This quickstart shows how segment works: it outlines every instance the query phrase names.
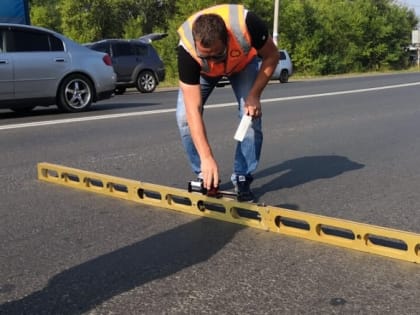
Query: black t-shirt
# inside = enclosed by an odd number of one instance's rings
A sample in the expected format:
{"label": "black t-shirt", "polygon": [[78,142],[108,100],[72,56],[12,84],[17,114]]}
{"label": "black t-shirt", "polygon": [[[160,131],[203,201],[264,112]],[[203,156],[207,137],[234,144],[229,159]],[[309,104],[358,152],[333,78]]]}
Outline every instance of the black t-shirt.
{"label": "black t-shirt", "polygon": [[[178,49],[178,66],[179,80],[185,83],[193,85],[199,84],[200,73],[201,69],[200,64],[185,50],[186,49],[179,44]],[[267,40],[269,35],[268,33],[268,29],[264,22],[255,14],[249,11],[246,16],[245,22],[251,38],[251,44],[254,48],[258,50],[263,47]]]}

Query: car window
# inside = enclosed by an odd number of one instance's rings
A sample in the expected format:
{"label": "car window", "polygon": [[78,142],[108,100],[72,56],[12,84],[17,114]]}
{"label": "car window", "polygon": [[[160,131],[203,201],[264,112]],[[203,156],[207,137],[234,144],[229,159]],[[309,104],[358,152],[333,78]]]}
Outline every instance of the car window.
{"label": "car window", "polygon": [[104,43],[100,43],[93,45],[95,46],[91,48],[94,49],[96,51],[107,53],[110,55],[111,55],[109,45],[107,42],[102,42]]}
{"label": "car window", "polygon": [[11,52],[39,51],[48,51],[50,50],[48,38],[48,35],[43,33],[29,31],[17,30],[12,30],[9,37],[9,41],[7,47],[8,51]]}
{"label": "car window", "polygon": [[125,56],[130,56],[134,54],[134,52],[131,45],[128,43],[115,43],[113,47],[114,56],[116,57]]}
{"label": "car window", "polygon": [[58,38],[52,35],[50,35],[49,38],[50,39],[51,51],[64,51],[64,46],[62,41]]}
{"label": "car window", "polygon": [[135,54],[138,56],[146,56],[148,53],[148,47],[145,45],[135,44],[134,46]]}
{"label": "car window", "polygon": [[22,30],[18,30],[14,29],[16,30],[9,31],[7,42],[7,52],[20,52],[43,51],[63,51],[64,47],[61,40],[47,33],[38,32],[34,31]]}
{"label": "car window", "polygon": [[3,52],[3,32],[4,31],[0,30],[0,52]]}
{"label": "car window", "polygon": [[283,51],[279,51],[280,55],[280,60],[285,60],[286,58],[286,56],[284,52]]}

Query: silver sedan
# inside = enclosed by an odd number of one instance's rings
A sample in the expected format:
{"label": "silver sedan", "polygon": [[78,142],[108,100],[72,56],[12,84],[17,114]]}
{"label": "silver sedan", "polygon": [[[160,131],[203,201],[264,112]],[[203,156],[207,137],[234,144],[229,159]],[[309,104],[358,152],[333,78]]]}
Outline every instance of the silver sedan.
{"label": "silver sedan", "polygon": [[0,23],[0,108],[9,108],[15,111],[29,111],[38,106],[44,106],[57,105],[63,112],[78,112],[87,110],[93,102],[109,98],[113,95],[116,77],[112,65],[111,59],[107,54],[90,50],[60,34],[44,28],[25,25]]}

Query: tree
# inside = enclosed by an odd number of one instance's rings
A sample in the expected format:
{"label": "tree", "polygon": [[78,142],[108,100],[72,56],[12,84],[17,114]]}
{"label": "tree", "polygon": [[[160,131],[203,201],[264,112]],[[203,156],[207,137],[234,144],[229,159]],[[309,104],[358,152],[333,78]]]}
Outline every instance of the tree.
{"label": "tree", "polygon": [[280,44],[290,52],[295,64],[296,70],[310,74],[330,74],[357,71],[377,70],[383,68],[402,68],[408,63],[403,48],[409,44],[409,37],[417,22],[412,12],[390,0],[321,0],[317,1],[301,0],[281,1],[280,30]]}
{"label": "tree", "polygon": [[[278,48],[287,49],[292,57],[296,71],[306,74],[330,74],[383,69],[400,69],[408,66],[408,58],[403,49],[410,44],[411,30],[416,27],[418,20],[413,11],[393,0],[280,0]],[[79,42],[88,42],[106,38],[135,38],[151,32],[167,32],[169,37],[153,43],[165,62],[168,77],[176,81],[177,73],[176,48],[179,40],[177,29],[186,18],[195,12],[210,6],[227,2],[224,0],[98,0],[30,0],[30,10],[32,23],[54,29]],[[240,3],[264,19],[270,31],[273,24],[274,0],[231,0],[230,3]]]}
{"label": "tree", "polygon": [[60,15],[56,13],[59,12],[59,0],[29,0],[29,7],[31,24],[48,28],[52,29],[58,32],[62,32],[61,29],[61,20]]}
{"label": "tree", "polygon": [[101,0],[88,0],[70,1],[64,0],[60,7],[60,11],[62,18],[62,29],[64,34],[76,41],[81,43],[101,39],[108,36],[112,31],[110,25],[110,21],[114,20],[113,16],[114,14],[111,10],[108,0],[103,1]]}

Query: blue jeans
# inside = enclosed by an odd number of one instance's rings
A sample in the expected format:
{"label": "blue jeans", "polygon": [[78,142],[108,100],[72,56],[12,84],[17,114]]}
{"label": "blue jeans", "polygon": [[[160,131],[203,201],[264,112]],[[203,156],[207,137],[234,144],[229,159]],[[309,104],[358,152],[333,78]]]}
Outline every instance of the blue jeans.
{"label": "blue jeans", "polygon": [[[234,181],[236,175],[250,175],[257,168],[260,157],[263,138],[261,118],[253,119],[251,128],[249,128],[243,141],[237,143],[234,160],[232,179]],[[258,65],[255,59],[240,72],[229,76],[229,79],[238,103],[238,124],[244,112],[244,108],[245,100],[255,80],[258,73]],[[199,156],[192,140],[187,121],[184,101],[182,92],[180,89],[178,93],[176,116],[178,126],[180,133],[182,142],[185,150],[190,162],[193,172],[199,174],[201,170],[200,167],[201,164]],[[215,86],[220,78],[211,78],[201,76],[200,80],[202,100],[203,104],[202,108],[204,112],[204,105]]]}

